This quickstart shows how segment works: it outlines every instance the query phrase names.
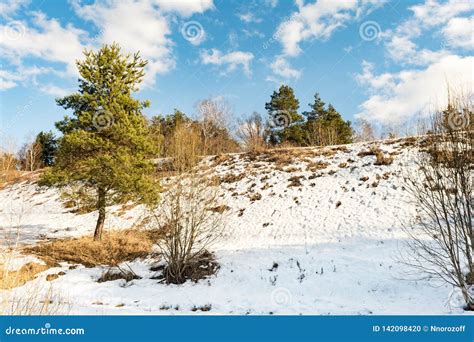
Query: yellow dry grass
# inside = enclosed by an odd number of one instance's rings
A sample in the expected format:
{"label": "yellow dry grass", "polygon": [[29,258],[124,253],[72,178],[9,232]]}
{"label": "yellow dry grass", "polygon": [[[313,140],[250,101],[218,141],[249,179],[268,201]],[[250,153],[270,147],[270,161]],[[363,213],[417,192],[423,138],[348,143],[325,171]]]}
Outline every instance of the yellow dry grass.
{"label": "yellow dry grass", "polygon": [[88,236],[77,238],[60,239],[49,242],[44,242],[32,247],[26,248],[26,252],[35,254],[47,263],[67,262],[77,264],[81,264],[87,267],[92,267],[100,265],[104,265],[115,266],[119,263],[145,257],[151,253],[154,239],[156,239],[157,231],[150,231],[135,229],[129,229],[118,231],[110,231],[105,233],[101,241],[94,241],[92,236]]}
{"label": "yellow dry grass", "polygon": [[9,270],[0,266],[0,289],[9,289],[21,286],[27,282],[35,278],[37,274],[46,270],[51,266],[32,262],[29,262],[17,270]]}

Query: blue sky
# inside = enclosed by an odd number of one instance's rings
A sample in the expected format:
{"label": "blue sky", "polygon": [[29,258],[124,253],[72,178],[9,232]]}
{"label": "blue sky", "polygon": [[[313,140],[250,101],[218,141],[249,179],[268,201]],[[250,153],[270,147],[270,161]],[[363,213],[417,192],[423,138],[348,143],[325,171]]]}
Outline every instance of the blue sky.
{"label": "blue sky", "polygon": [[300,102],[300,110],[305,111],[315,92],[319,92],[324,101],[332,103],[349,121],[363,118],[379,126],[401,127],[437,106],[445,104],[447,83],[463,92],[472,94],[473,70],[473,29],[474,1],[389,1],[367,0],[304,1],[262,0],[258,1],[186,0],[101,1],[3,0],[0,4],[0,89],[1,139],[16,147],[37,132],[50,129],[67,113],[55,104],[54,98],[76,91],[78,76],[74,64],[84,48],[98,48],[102,44],[117,41],[127,52],[139,51],[149,62],[146,79],[137,97],[151,100],[152,106],[145,111],[148,116],[171,113],[175,107],[193,117],[197,101],[212,97],[224,97],[233,108],[235,122],[255,111],[265,114],[264,106],[272,93],[280,84],[292,85]]}

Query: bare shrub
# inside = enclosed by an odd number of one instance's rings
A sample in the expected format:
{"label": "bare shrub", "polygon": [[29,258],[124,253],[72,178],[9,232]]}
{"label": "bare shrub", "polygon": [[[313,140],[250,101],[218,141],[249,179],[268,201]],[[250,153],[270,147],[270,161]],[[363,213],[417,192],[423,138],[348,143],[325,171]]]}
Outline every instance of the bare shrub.
{"label": "bare shrub", "polygon": [[[189,279],[196,280],[204,259],[210,259],[208,249],[220,238],[223,228],[223,221],[222,214],[211,209],[224,205],[218,201],[217,187],[209,185],[207,181],[197,174],[188,174],[175,178],[168,194],[164,196],[161,203],[152,213],[156,223],[164,235],[156,241],[166,265],[163,271],[163,276],[166,283],[182,284]],[[213,270],[218,269],[213,266]]]}
{"label": "bare shrub", "polygon": [[4,185],[17,178],[20,174],[17,168],[18,163],[19,163],[17,159],[13,153],[8,152],[0,147],[0,188]]}
{"label": "bare shrub", "polygon": [[201,146],[199,133],[193,125],[181,125],[176,128],[169,144],[169,155],[171,156],[174,170],[180,173],[185,171],[193,167],[198,163],[199,159],[198,157]]}
{"label": "bare shrub", "polygon": [[262,118],[259,113],[255,112],[248,119],[240,123],[237,132],[237,136],[242,140],[247,151],[259,151],[263,150],[267,147],[266,143],[267,139],[267,130],[264,122]]}
{"label": "bare shrub", "polygon": [[432,126],[432,133],[429,137],[427,148],[420,149],[417,166],[419,171],[406,176],[407,189],[417,204],[418,215],[419,219],[415,227],[406,229],[411,238],[410,248],[411,258],[408,262],[418,270],[429,276],[436,276],[461,291],[467,310],[474,310],[474,264],[473,257],[474,233],[472,225],[473,211],[473,180],[472,176],[473,162],[474,132],[463,127],[457,127],[447,124],[448,115],[453,111],[466,113],[472,117],[472,102],[450,102],[448,110],[438,113],[433,117]]}

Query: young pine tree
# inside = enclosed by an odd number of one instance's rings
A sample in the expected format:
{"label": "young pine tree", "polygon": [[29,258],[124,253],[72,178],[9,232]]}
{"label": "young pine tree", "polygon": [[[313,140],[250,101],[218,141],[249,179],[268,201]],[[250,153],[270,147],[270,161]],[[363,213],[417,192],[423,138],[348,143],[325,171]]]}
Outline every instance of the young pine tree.
{"label": "young pine tree", "polygon": [[101,240],[106,214],[106,206],[129,200],[134,200],[149,204],[155,203],[158,198],[158,187],[152,176],[153,167],[149,159],[155,152],[146,121],[141,109],[149,105],[148,101],[142,102],[132,97],[144,75],[144,68],[147,62],[141,59],[138,53],[133,55],[123,55],[118,44],[103,46],[98,52],[86,51],[84,60],[77,62],[80,75],[78,92],[57,100],[58,105],[73,112],[73,117],[66,117],[55,125],[63,134],[59,141],[54,166],[45,173],[40,184],[54,186],[78,185],[95,191],[97,198],[97,209],[99,213],[94,235],[95,240]]}
{"label": "young pine tree", "polygon": [[270,142],[274,144],[286,142],[290,142],[299,145],[303,145],[305,140],[304,135],[304,131],[302,128],[303,117],[298,113],[299,105],[299,101],[295,96],[293,89],[283,84],[278,91],[274,91],[269,102],[265,104],[265,108],[268,112],[269,116],[270,132]]}

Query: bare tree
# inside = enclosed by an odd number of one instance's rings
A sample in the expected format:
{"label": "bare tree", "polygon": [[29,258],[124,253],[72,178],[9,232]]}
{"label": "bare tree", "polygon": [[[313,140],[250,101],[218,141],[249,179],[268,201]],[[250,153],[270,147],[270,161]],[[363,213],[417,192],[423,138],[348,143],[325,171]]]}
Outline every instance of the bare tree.
{"label": "bare tree", "polygon": [[410,264],[425,274],[438,277],[460,290],[468,310],[474,310],[474,263],[473,259],[474,233],[472,224],[473,216],[473,163],[474,131],[469,129],[469,122],[473,119],[472,102],[459,101],[450,103],[447,110],[436,114],[433,118],[431,132],[424,140],[418,159],[418,171],[406,177],[407,189],[417,203],[418,221],[415,227],[406,229],[411,238],[410,249],[412,258]]}
{"label": "bare tree", "polygon": [[38,142],[34,141],[24,145],[19,152],[19,157],[21,164],[23,170],[28,171],[34,171],[42,167],[41,155],[42,153],[42,146]]}
{"label": "bare tree", "polygon": [[373,127],[367,120],[361,118],[356,121],[355,126],[354,142],[360,142],[371,141],[375,140],[375,135]]}
{"label": "bare tree", "polygon": [[250,151],[258,151],[264,149],[266,145],[267,129],[259,113],[254,112],[249,118],[242,122],[240,124],[237,130],[237,136],[242,140],[244,144],[246,149]]}
{"label": "bare tree", "polygon": [[217,97],[203,100],[198,103],[196,107],[200,123],[204,154],[218,154],[225,151],[229,148],[228,144],[230,139],[228,125],[230,119],[232,115],[232,109],[229,103],[222,97]]}

